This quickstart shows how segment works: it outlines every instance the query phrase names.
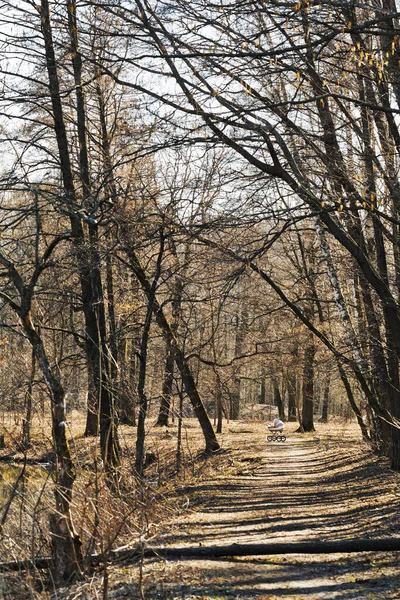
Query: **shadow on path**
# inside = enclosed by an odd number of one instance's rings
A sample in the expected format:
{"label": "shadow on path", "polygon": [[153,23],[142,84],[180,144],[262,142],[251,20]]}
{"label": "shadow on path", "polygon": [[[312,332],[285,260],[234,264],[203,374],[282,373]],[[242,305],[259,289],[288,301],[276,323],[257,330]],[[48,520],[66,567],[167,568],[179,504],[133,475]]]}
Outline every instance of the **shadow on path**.
{"label": "shadow on path", "polygon": [[[378,464],[376,457],[350,439],[339,446],[320,442],[317,438],[300,439],[292,434],[285,444],[267,444],[260,454],[260,460],[250,460],[245,456],[238,461],[236,474],[223,480],[205,481],[187,491],[189,511],[173,523],[167,532],[158,538],[156,543],[168,546],[218,545],[240,543],[292,542],[310,540],[336,540],[350,538],[396,537],[400,535],[399,512],[400,505],[399,476]],[[323,598],[329,599],[400,598],[400,571],[398,558],[393,552],[349,555],[295,555],[288,557],[272,557],[199,561],[188,561],[175,566],[175,572],[181,573],[181,583],[165,587],[153,598],[273,598],[280,597],[312,600]]]}

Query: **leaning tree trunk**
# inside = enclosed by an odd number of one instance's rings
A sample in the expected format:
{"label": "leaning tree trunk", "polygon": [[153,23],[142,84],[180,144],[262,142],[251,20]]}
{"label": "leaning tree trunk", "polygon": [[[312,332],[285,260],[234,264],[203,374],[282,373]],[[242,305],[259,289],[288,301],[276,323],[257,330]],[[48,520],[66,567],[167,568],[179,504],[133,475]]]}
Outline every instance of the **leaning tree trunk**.
{"label": "leaning tree trunk", "polygon": [[[174,347],[176,363],[180,372],[182,380],[200,425],[202,429],[206,445],[205,450],[206,453],[211,453],[217,451],[220,447],[215,435],[213,428],[197,389],[193,375],[182,350],[176,345],[175,347],[176,342],[171,342]],[[161,316],[158,312],[156,314],[158,323],[164,322]],[[167,330],[164,328],[164,334],[168,335]]]}
{"label": "leaning tree trunk", "polygon": [[150,307],[150,310],[147,315],[143,333],[140,351],[140,362],[138,384],[139,412],[137,430],[136,449],[135,468],[137,475],[141,478],[143,475],[145,452],[145,424],[147,415],[148,403],[145,388],[147,365],[147,354],[149,333],[152,307]]}
{"label": "leaning tree trunk", "polygon": [[372,441],[368,433],[368,429],[366,425],[363,420],[361,412],[355,401],[352,389],[350,383],[348,379],[345,370],[338,359],[338,367],[341,379],[346,390],[347,396],[351,407],[356,417],[361,430],[362,436],[365,441]]}
{"label": "leaning tree trunk", "polygon": [[[396,332],[392,329],[390,316],[387,305],[384,301],[382,305],[386,334],[386,353],[387,361],[389,405],[385,405],[394,414],[399,408],[400,399],[399,384],[399,359],[396,351]],[[372,148],[374,141],[371,134],[373,126],[372,118],[365,106],[361,106],[361,113],[362,135],[364,146],[363,158],[364,158],[367,183],[367,195],[376,199],[377,193]],[[382,224],[376,214],[372,210],[368,217],[372,220],[374,239],[374,251],[377,269],[381,278],[389,291],[390,289],[389,276],[385,241],[382,230]],[[400,466],[400,462],[394,457],[399,450],[393,447],[393,442],[396,446],[396,428],[390,427],[383,422],[383,451],[389,455],[393,464],[397,464],[397,471]],[[359,79],[359,92],[361,101],[365,100],[366,90],[361,79]],[[399,86],[394,86],[399,99]],[[398,71],[397,61],[392,58],[392,62],[396,62],[396,75]],[[393,245],[397,247],[397,239]],[[382,41],[387,38],[383,35]],[[399,191],[397,187],[395,194]],[[400,334],[400,328],[397,334]]]}
{"label": "leaning tree trunk", "polygon": [[83,569],[83,558],[80,539],[75,530],[71,513],[73,484],[75,479],[75,471],[66,435],[65,398],[64,389],[52,370],[43,346],[43,342],[35,329],[28,312],[20,317],[26,334],[32,346],[38,364],[51,396],[52,406],[52,434],[56,457],[55,484],[54,488],[56,511],[50,514],[51,543],[54,561],[53,568],[53,578],[57,585],[67,582],[81,574]]}
{"label": "leaning tree trunk", "polygon": [[[374,387],[378,393],[380,402],[385,410],[390,411],[392,394],[387,366],[383,346],[380,324],[375,309],[371,292],[365,278],[361,275],[359,279],[362,299],[364,306],[367,325],[367,337],[370,350],[370,358]],[[387,419],[378,418],[373,419],[371,425],[376,429],[375,433],[372,437],[375,441],[377,451],[387,455],[391,455],[391,430],[392,428]],[[378,416],[378,413],[373,405],[370,400],[371,407]]]}
{"label": "leaning tree trunk", "polygon": [[[162,332],[168,345],[170,345],[186,391],[203,432],[206,446],[204,452],[209,453],[217,451],[220,447],[211,423],[200,396],[192,373],[183,351],[178,344],[176,338],[157,298],[155,296],[154,300],[153,309],[156,321]],[[130,260],[131,267],[148,299],[151,297],[151,285],[136,255],[131,246],[125,246],[124,249]]]}

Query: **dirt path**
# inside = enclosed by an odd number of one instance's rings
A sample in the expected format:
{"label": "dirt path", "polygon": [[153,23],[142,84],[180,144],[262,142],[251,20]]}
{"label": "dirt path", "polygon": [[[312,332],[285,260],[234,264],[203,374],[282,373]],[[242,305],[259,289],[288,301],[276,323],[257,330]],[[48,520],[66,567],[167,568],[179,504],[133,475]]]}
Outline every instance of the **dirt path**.
{"label": "dirt path", "polygon": [[393,475],[370,463],[366,464],[362,453],[348,457],[345,453],[323,449],[317,440],[293,440],[289,439],[286,444],[271,444],[259,458],[242,458],[243,467],[237,475],[222,482],[205,482],[196,488],[188,498],[191,504],[196,504],[183,523],[176,522],[170,536],[163,539],[164,543],[195,541],[204,544],[256,543],[273,541],[294,542],[317,538],[321,540],[345,539],[351,537],[370,537],[400,533],[395,511],[398,506],[398,490],[393,489],[392,498],[388,477],[392,480]]}
{"label": "dirt path", "polygon": [[[226,427],[221,439],[222,446],[228,450],[210,461],[196,462],[196,477],[187,479],[182,485],[179,497],[167,498],[164,513],[170,517],[152,525],[147,542],[153,547],[201,546],[323,540],[331,541],[350,538],[400,537],[400,475],[392,472],[360,441],[358,428],[349,425],[333,431],[332,425],[318,425],[318,433],[303,435],[294,433],[294,426],[288,426],[286,443],[266,443],[265,425],[259,424],[234,423]],[[108,600],[130,599],[191,600],[265,599],[310,600],[378,600],[400,599],[400,563],[398,553],[375,553],[233,557],[215,560],[146,560],[141,573],[139,567],[116,565],[109,567]],[[58,593],[54,598],[73,600],[99,600],[104,597],[103,580],[99,573],[91,581]],[[201,443],[201,433],[193,429],[187,438]],[[142,576],[142,593],[137,584]],[[159,447],[161,456],[166,449]],[[171,437],[169,443],[176,444]]]}
{"label": "dirt path", "polygon": [[[186,491],[188,505],[186,511],[171,521],[167,531],[151,542],[156,545],[174,546],[213,545],[239,543],[292,542],[310,540],[336,540],[357,537],[364,538],[400,536],[399,510],[400,506],[400,477],[382,466],[366,447],[354,442],[353,431],[349,430],[335,440],[326,435],[302,437],[292,433],[285,444],[273,443],[265,446],[264,437],[252,436],[252,443],[243,448],[243,434],[232,431],[233,456],[231,469],[210,481],[205,481]],[[156,561],[145,568],[146,598],[189,599],[266,598],[308,599],[378,599],[400,598],[400,561],[395,553],[271,556],[202,561],[168,562]],[[237,441],[242,449],[234,450]]]}

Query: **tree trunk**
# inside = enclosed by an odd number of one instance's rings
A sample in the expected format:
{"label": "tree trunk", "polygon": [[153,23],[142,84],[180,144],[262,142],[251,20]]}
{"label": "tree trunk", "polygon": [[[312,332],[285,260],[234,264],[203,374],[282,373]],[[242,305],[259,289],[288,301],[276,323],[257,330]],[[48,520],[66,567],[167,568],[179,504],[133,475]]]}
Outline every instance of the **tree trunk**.
{"label": "tree trunk", "polygon": [[314,405],[314,364],[315,352],[316,350],[313,337],[307,339],[308,341],[304,353],[303,381],[302,392],[303,399],[302,416],[302,425],[305,432],[314,431],[313,409]]}
{"label": "tree trunk", "polygon": [[365,441],[372,441],[368,434],[368,430],[366,426],[362,417],[361,412],[355,401],[353,393],[351,386],[344,369],[338,360],[338,367],[341,379],[346,390],[347,396],[351,407],[356,417],[361,430],[362,436]]}
{"label": "tree trunk", "polygon": [[[41,0],[41,25],[45,48],[46,62],[55,131],[63,183],[64,199],[69,215],[73,242],[80,280],[85,327],[86,349],[89,376],[92,380],[89,390],[89,403],[98,402],[100,429],[100,442],[103,460],[107,468],[113,469],[119,462],[119,448],[116,425],[114,418],[114,403],[111,395],[108,347],[106,341],[105,310],[100,270],[100,259],[98,251],[97,225],[94,219],[88,218],[89,241],[87,240],[82,223],[82,214],[76,209],[80,204],[75,190],[73,173],[64,118],[50,18],[48,0]],[[76,14],[76,6],[74,0],[67,0],[72,59],[77,103],[77,116],[79,147],[79,163],[84,202],[88,204],[90,197],[90,181],[86,140],[85,108],[81,77],[82,59],[78,48]],[[87,431],[93,431],[95,423],[93,411],[87,424]],[[84,205],[85,212],[91,207]],[[89,410],[93,410],[93,406],[89,406]]]}
{"label": "tree trunk", "polygon": [[91,361],[87,361],[88,379],[87,404],[86,425],[84,435],[86,437],[97,436],[99,433],[99,418],[98,409],[99,405],[98,396],[98,391],[95,382],[95,378],[91,368]]}
{"label": "tree trunk", "polygon": [[172,392],[174,375],[174,369],[175,361],[170,347],[167,344],[166,349],[166,356],[164,376],[162,390],[162,394],[159,413],[156,426],[161,427],[167,427],[169,422],[170,409]]}
{"label": "tree trunk", "polygon": [[399,370],[399,362],[393,348],[394,344],[391,338],[391,332],[387,332],[388,358],[388,364],[390,376],[391,390],[391,412],[396,422],[397,425],[391,424],[391,468],[399,472],[400,470],[400,393]]}
{"label": "tree trunk", "polygon": [[326,379],[325,384],[323,396],[323,401],[321,418],[321,422],[326,423],[328,422],[328,418],[329,410],[328,412],[329,404],[329,396],[330,384],[330,380],[329,375]]}
{"label": "tree trunk", "polygon": [[109,330],[110,362],[110,382],[111,392],[116,404],[117,404],[117,390],[119,390],[118,379],[118,368],[119,358],[118,353],[117,334],[115,310],[114,287],[114,283],[113,264],[111,255],[107,252],[106,259],[106,275],[107,303],[108,313],[107,315]]}
{"label": "tree trunk", "polygon": [[[360,279],[361,295],[364,306],[367,323],[367,333],[370,352],[370,358],[372,374],[374,382],[374,387],[378,393],[380,402],[386,410],[391,410],[391,394],[388,371],[383,348],[380,326],[376,313],[370,290],[364,277],[361,275]],[[371,425],[376,428],[375,435],[370,437],[375,441],[377,450],[385,455],[390,456],[391,452],[391,426],[386,420],[379,418],[374,418]],[[371,405],[372,410],[378,414],[373,405]]]}
{"label": "tree trunk", "polygon": [[391,468],[399,473],[400,470],[400,428],[393,427],[392,432],[392,445]]}
{"label": "tree trunk", "polygon": [[216,374],[216,406],[217,424],[216,433],[222,433],[223,410],[222,391],[222,387],[220,378],[217,372]]}
{"label": "tree trunk", "polygon": [[284,406],[278,382],[276,378],[272,377],[273,388],[274,394],[274,404],[278,407],[279,419],[284,420],[286,419],[285,415]]}
{"label": "tree trunk", "polygon": [[292,422],[297,420],[296,407],[297,403],[296,399],[297,391],[297,381],[296,374],[287,372],[287,380],[288,402],[288,421]]}
{"label": "tree trunk", "polygon": [[140,337],[136,335],[133,338],[131,347],[128,339],[125,339],[124,344],[125,348],[123,354],[121,351],[120,366],[121,371],[117,410],[119,418],[119,422],[123,424],[136,427],[136,416],[135,409],[137,402],[138,374],[138,358],[140,346]]}
{"label": "tree trunk", "polygon": [[75,471],[66,435],[65,398],[64,389],[52,370],[43,346],[43,342],[33,325],[29,313],[22,313],[20,317],[26,334],[31,344],[38,364],[51,396],[52,406],[52,433],[56,456],[55,485],[54,492],[55,496],[56,512],[50,515],[50,530],[52,535],[51,542],[54,562],[53,579],[59,585],[71,580],[82,573],[83,567],[83,557],[81,549],[81,542],[74,528],[71,512],[73,483],[75,479]]}
{"label": "tree trunk", "polygon": [[[188,395],[197,418],[202,429],[206,445],[205,452],[209,453],[217,451],[220,447],[217,440],[211,423],[197,389],[193,375],[185,357],[183,350],[179,347],[170,325],[164,314],[161,306],[155,296],[153,307],[154,312],[157,323],[163,333],[167,344],[170,345],[186,391]],[[143,269],[138,259],[131,246],[126,246],[125,251],[131,260],[130,265],[138,279],[141,286],[148,299],[151,293],[151,286]]]}
{"label": "tree trunk", "polygon": [[266,385],[265,374],[262,375],[260,386],[260,396],[259,403],[262,404],[266,404]]}
{"label": "tree trunk", "polygon": [[28,448],[30,446],[31,436],[32,412],[33,394],[33,386],[35,377],[36,369],[36,358],[35,353],[32,347],[31,364],[31,371],[29,380],[28,387],[26,394],[25,411],[25,416],[22,423],[22,442],[24,449]]}
{"label": "tree trunk", "polygon": [[151,314],[147,316],[142,338],[142,341],[140,353],[140,362],[138,388],[139,408],[139,412],[137,430],[135,468],[139,477],[142,477],[144,464],[145,450],[145,423],[147,415],[147,409],[148,405],[147,396],[145,391],[145,387],[147,364],[147,355],[148,337],[150,325]]}
{"label": "tree trunk", "polygon": [[184,398],[182,388],[181,390],[181,386],[178,390],[179,398],[178,426],[177,437],[176,465],[176,470],[178,474],[181,470],[182,458],[182,436],[183,414],[183,402]]}
{"label": "tree trunk", "polygon": [[233,382],[233,388],[230,394],[230,419],[235,420],[239,419],[240,413],[240,405],[241,383],[241,379],[238,377],[234,377]]}
{"label": "tree trunk", "polygon": [[197,389],[193,376],[182,351],[180,348],[176,347],[175,354],[176,363],[181,374],[182,380],[193,407],[198,420],[202,429],[206,445],[205,450],[206,453],[211,453],[217,451],[220,447],[215,435],[213,428]]}
{"label": "tree trunk", "polygon": [[[240,371],[240,366],[237,366],[233,380],[233,390],[230,395],[230,419],[235,420],[239,419],[240,413],[241,384]],[[234,348],[235,357],[239,357],[242,354],[247,320],[247,311],[243,308],[241,312],[235,316],[236,324],[235,349]]]}
{"label": "tree trunk", "polygon": [[140,349],[140,361],[138,385],[139,412],[137,432],[135,469],[140,478],[143,476],[144,461],[145,453],[145,425],[148,403],[145,389],[147,369],[147,363],[148,345],[151,322],[154,309],[155,294],[161,271],[161,264],[164,252],[164,236],[162,230],[160,232],[160,245],[154,277],[147,298],[148,302]]}
{"label": "tree trunk", "polygon": [[[164,378],[162,392],[162,396],[159,414],[157,422],[157,426],[168,426],[173,384],[175,359],[171,347],[166,345],[166,358]],[[181,308],[184,285],[183,280],[183,276],[177,276],[173,290],[171,331],[176,338],[178,332],[181,315]],[[185,265],[189,260],[189,244],[185,252]]]}

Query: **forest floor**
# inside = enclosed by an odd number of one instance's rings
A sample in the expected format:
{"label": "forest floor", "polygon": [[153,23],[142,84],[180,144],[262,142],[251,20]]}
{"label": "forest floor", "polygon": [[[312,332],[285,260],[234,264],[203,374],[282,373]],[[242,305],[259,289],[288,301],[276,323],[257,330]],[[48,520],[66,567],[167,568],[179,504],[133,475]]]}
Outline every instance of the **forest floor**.
{"label": "forest floor", "polygon": [[[211,459],[195,458],[196,468],[180,482],[166,501],[165,517],[157,520],[147,541],[153,547],[183,547],[323,540],[330,541],[358,538],[400,537],[400,475],[389,470],[382,459],[377,458],[360,439],[359,432],[355,424],[317,425],[317,432],[303,435],[295,433],[295,424],[288,424],[285,443],[267,443],[265,424],[236,422],[227,424],[219,438],[224,451]],[[107,590],[102,573],[96,573],[86,581],[48,595],[41,592],[40,597],[81,600],[108,599],[220,600],[261,598],[267,600],[282,598],[289,600],[325,600],[400,599],[400,563],[397,552],[373,552],[346,554],[301,554],[219,558],[211,560],[176,560],[146,559],[141,566],[114,564],[107,569]],[[200,442],[200,433],[193,426],[192,437]],[[172,427],[170,435],[174,441],[175,432]]]}

